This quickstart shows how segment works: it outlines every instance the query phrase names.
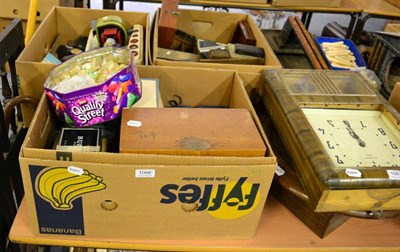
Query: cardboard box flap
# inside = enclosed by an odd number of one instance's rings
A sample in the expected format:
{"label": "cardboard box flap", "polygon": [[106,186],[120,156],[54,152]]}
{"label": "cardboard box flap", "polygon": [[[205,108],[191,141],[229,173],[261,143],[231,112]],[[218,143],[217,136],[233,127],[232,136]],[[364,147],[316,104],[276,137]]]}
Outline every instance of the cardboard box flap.
{"label": "cardboard box flap", "polygon": [[[199,38],[205,38],[216,41],[222,43],[227,43],[231,40],[234,33],[237,25],[238,19],[240,19],[239,21],[247,19],[247,15],[243,14],[238,14],[232,15],[232,13],[218,12],[207,12],[207,16],[204,15],[204,11],[195,11],[197,10],[185,11],[181,10],[179,13],[178,20],[184,20],[184,22],[177,22],[177,29],[184,31]],[[225,29],[223,33],[220,32],[222,25]]]}
{"label": "cardboard box flap", "polygon": [[[17,71],[19,78],[20,82],[29,83],[31,84],[26,86],[20,89],[20,95],[30,95],[38,98],[39,100],[43,92],[43,84],[49,73],[56,65],[46,63],[34,64],[34,65],[30,62],[21,62],[16,65],[17,67]],[[24,122],[25,126],[29,126],[31,119],[28,121],[26,120],[28,116],[25,116],[25,112],[34,114],[34,109],[29,106],[23,106],[24,116],[23,114]]]}
{"label": "cardboard box flap", "polygon": [[[41,33],[35,32],[32,36],[28,43],[17,59],[17,61],[40,62],[42,61],[46,54],[51,48],[55,41],[57,37],[57,33],[56,26],[53,25],[57,22],[57,17],[55,13],[55,7],[53,7],[52,11],[49,13],[39,27],[43,27],[46,31],[46,33]],[[20,68],[17,65],[17,72],[19,73]]]}
{"label": "cardboard box flap", "polygon": [[115,153],[102,153],[104,152],[93,153],[89,156],[82,152],[71,152],[67,153],[54,150],[47,150],[27,147],[20,153],[20,158],[28,158],[37,157],[37,159],[48,160],[57,160],[60,158],[67,160],[71,159],[75,161],[91,161],[97,163],[106,163],[113,159],[115,163],[123,165],[133,164],[138,165],[160,165],[164,164],[175,165],[190,165],[194,164],[199,165],[217,165],[221,166],[228,165],[243,165],[245,166],[250,164],[255,165],[276,165],[276,157],[253,157],[249,158],[245,157],[220,157],[212,156],[214,157],[194,156],[180,156],[166,155],[144,154],[125,154],[119,153],[117,158]]}
{"label": "cardboard box flap", "polygon": [[[264,91],[265,79],[263,75],[259,73],[245,72],[240,72],[239,75],[242,82],[241,86],[236,86],[233,88],[240,88],[244,90],[248,94],[249,98],[242,102],[248,102],[251,106],[250,113],[252,114],[256,124],[260,130],[260,133],[264,140],[267,146],[268,152],[267,156],[275,156],[268,140],[261,121],[259,116],[258,116],[256,111],[252,102],[256,102],[263,95]],[[237,94],[237,91],[232,93]]]}
{"label": "cardboard box flap", "polygon": [[185,169],[185,167],[189,167],[199,169],[206,167],[219,167],[222,169],[226,169],[239,167],[251,170],[252,167],[270,167],[267,165],[272,165],[266,162],[265,158],[254,158],[259,160],[249,162],[249,159],[254,159],[253,157],[248,159],[247,163],[245,158],[239,158],[233,157],[234,160],[230,161],[226,158],[220,157],[207,157],[213,159],[211,161],[204,157],[190,157],[186,159],[181,156],[156,155],[146,154],[118,154],[118,158],[115,158],[115,154],[109,153],[96,153],[99,154],[107,154],[108,160],[109,161],[111,157],[116,162],[111,163],[99,155],[94,155],[100,159],[93,158],[93,160],[82,159],[78,161],[77,159],[73,161],[31,158],[20,157],[23,162],[30,160],[31,164],[33,160],[35,164],[46,166],[65,166],[66,163],[70,166],[83,167],[90,165],[91,166],[105,166],[120,167],[123,169],[135,166],[139,168],[146,169],[157,167],[163,167],[172,166],[178,169]]}
{"label": "cardboard box flap", "polygon": [[[57,16],[57,27],[58,33],[63,37],[67,37],[73,34],[77,36],[89,33],[90,29],[90,25],[91,21],[96,20],[101,17],[112,15],[116,15],[120,17],[125,21],[131,26],[135,24],[140,24],[144,26],[144,32],[147,34],[149,19],[149,15],[146,13],[127,11],[103,10],[90,11],[80,8],[72,8],[58,7]],[[134,23],[131,21],[134,20]],[[143,15],[136,15],[141,14]]]}
{"label": "cardboard box flap", "polygon": [[[199,71],[194,68],[185,69],[185,71],[179,68],[169,67],[161,67],[139,66],[138,68],[140,78],[149,78],[162,79],[162,83],[159,85],[161,96],[165,106],[170,106],[167,102],[181,98],[181,106],[199,106],[216,105],[225,107],[229,107],[231,96],[231,88],[234,76],[234,72],[219,70],[218,69],[214,70]],[[207,88],[204,88],[203,83],[207,83]]]}

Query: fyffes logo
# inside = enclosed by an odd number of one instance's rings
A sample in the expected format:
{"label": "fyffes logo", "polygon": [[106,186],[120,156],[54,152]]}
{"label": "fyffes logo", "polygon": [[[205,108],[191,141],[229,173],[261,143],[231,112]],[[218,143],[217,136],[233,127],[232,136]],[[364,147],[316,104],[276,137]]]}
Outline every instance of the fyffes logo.
{"label": "fyffes logo", "polygon": [[174,184],[168,184],[162,187],[160,191],[163,197],[159,202],[163,204],[171,204],[177,201],[183,204],[197,204],[197,208],[193,208],[193,211],[206,211],[215,218],[224,219],[235,219],[246,215],[253,211],[258,204],[260,196],[259,190],[260,184],[258,183],[246,183],[247,177],[242,177],[237,181],[215,186],[211,184],[206,184],[202,189],[200,186],[193,184],[189,184],[181,186]]}

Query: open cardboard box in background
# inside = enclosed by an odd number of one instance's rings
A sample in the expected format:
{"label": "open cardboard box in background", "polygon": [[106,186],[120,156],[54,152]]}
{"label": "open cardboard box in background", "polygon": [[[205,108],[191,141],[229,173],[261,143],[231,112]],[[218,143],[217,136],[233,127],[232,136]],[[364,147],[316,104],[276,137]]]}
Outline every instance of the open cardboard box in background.
{"label": "open cardboard box in background", "polygon": [[[12,19],[17,18],[27,20],[30,6],[30,0],[20,0],[16,1],[0,1],[0,17]],[[55,6],[74,7],[74,0],[44,0],[38,1],[36,15],[36,21],[42,21],[51,10]]]}
{"label": "open cardboard box in background", "polygon": [[247,14],[204,11],[179,9],[176,28],[189,34],[194,36],[198,39],[206,39],[215,41],[219,43],[229,43],[234,35],[238,22],[245,20],[248,22],[256,40],[256,46],[263,48],[265,55],[265,60],[264,65],[236,64],[211,63],[176,61],[168,60],[157,58],[158,46],[158,27],[160,12],[160,8],[156,13],[153,21],[154,31],[152,34],[153,38],[152,43],[152,52],[151,63],[155,65],[184,67],[232,69],[242,72],[257,72],[261,73],[265,68],[281,68],[282,66],[264,36],[251,17]]}
{"label": "open cardboard box in background", "polygon": [[[120,17],[131,26],[135,24],[143,25],[144,37],[145,38],[143,52],[145,65],[148,59],[147,47],[149,35],[149,14],[145,13],[124,11],[108,10],[98,10],[78,8],[60,7],[54,7],[40,25],[16,61],[16,67],[20,83],[20,95],[31,95],[39,99],[43,91],[43,85],[48,74],[57,64],[43,63],[42,61],[46,55],[52,48],[56,48],[60,45],[65,44],[69,41],[77,39],[81,35],[88,35],[91,28],[91,22],[105,16],[112,15],[116,15]],[[35,111],[29,106],[22,105],[23,118],[25,126],[29,126]]]}
{"label": "open cardboard box in background", "polygon": [[[25,35],[26,29],[29,9],[30,1],[28,0],[21,1],[0,1],[0,30],[6,29],[5,28],[13,19],[17,18],[22,20],[23,28]],[[47,1],[39,1],[38,6],[36,20],[36,25],[35,30],[37,29],[41,22],[47,15],[51,11],[54,6],[74,7],[74,0],[49,0]]]}
{"label": "open cardboard box in background", "polygon": [[[45,149],[48,141],[53,139],[56,125],[56,120],[45,96],[41,100],[20,153],[20,161],[24,184],[25,194],[32,231],[37,236],[65,236],[76,239],[82,236],[86,238],[175,239],[249,239],[254,235],[261,215],[276,167],[276,159],[240,79],[236,71],[188,68],[183,71],[180,67],[138,66],[139,76],[143,78],[155,78],[159,80],[160,93],[165,107],[169,106],[167,102],[177,96],[182,97],[182,106],[221,106],[231,108],[243,108],[249,111],[268,149],[265,157],[170,156],[166,155],[109,153],[97,152],[62,152],[51,149]],[[38,195],[39,188],[36,179],[52,168],[70,166],[87,171],[101,178],[106,188],[83,194],[72,201],[72,207],[61,210],[52,207],[52,203]]]}
{"label": "open cardboard box in background", "polygon": [[[0,17],[0,31],[1,31],[5,30],[8,25],[15,19],[11,18],[6,18]],[[22,20],[22,24],[24,33],[25,35],[27,23],[27,20]],[[37,28],[40,24],[39,20],[37,23],[36,21],[36,26]]]}

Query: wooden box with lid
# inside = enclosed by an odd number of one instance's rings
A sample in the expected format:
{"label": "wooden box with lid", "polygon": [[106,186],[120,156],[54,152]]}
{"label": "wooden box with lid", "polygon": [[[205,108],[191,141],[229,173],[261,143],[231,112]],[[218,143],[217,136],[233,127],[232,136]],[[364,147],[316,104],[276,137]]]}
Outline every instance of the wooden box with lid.
{"label": "wooden box with lid", "polygon": [[122,114],[120,146],[120,152],[129,153],[161,154],[180,155],[207,156],[239,156],[243,157],[256,156],[263,157],[266,152],[266,147],[256,126],[250,114],[246,109],[207,108],[135,108],[123,110]]}

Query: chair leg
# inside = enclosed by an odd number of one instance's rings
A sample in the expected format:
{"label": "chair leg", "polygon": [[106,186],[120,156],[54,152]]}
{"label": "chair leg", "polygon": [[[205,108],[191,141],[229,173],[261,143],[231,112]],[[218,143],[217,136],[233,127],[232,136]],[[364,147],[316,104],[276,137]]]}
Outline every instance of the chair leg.
{"label": "chair leg", "polygon": [[1,156],[0,158],[0,162],[4,162],[3,152],[7,152],[9,150],[10,146],[10,142],[8,136],[8,124],[6,124],[5,119],[5,117],[2,105],[0,105],[0,152]]}
{"label": "chair leg", "polygon": [[[5,105],[6,105],[13,95],[13,92],[9,84],[7,73],[3,67],[0,71],[1,80],[2,84],[2,94],[4,98],[3,99],[2,104]],[[15,117],[12,117],[10,121],[10,128],[15,135],[17,131],[17,124],[15,120]],[[14,112],[15,115],[15,109],[13,112]]]}
{"label": "chair leg", "polygon": [[[16,214],[17,210],[13,197],[11,186],[9,179],[9,177],[3,175],[6,175],[5,167],[0,167],[1,171],[0,172],[1,178],[0,191],[0,203],[1,201],[0,210],[0,214],[1,218],[0,220],[2,227],[1,227],[6,235],[7,234],[8,234],[11,228],[14,218]],[[8,235],[4,236],[8,238]],[[7,238],[5,238],[5,241],[7,241]]]}
{"label": "chair leg", "polygon": [[9,98],[10,100],[12,96],[12,91],[8,81],[7,72],[6,72],[4,67],[3,66],[0,70],[1,81],[2,85],[2,96],[4,97],[2,103],[5,104]]}
{"label": "chair leg", "polygon": [[22,181],[22,177],[21,173],[18,159],[20,150],[28,129],[26,128],[21,128],[16,137],[10,149],[6,158],[6,163],[8,168],[10,172],[9,176],[11,179],[12,188],[13,188],[17,205],[20,205],[21,202],[24,194],[24,190],[23,185],[21,182]]}

